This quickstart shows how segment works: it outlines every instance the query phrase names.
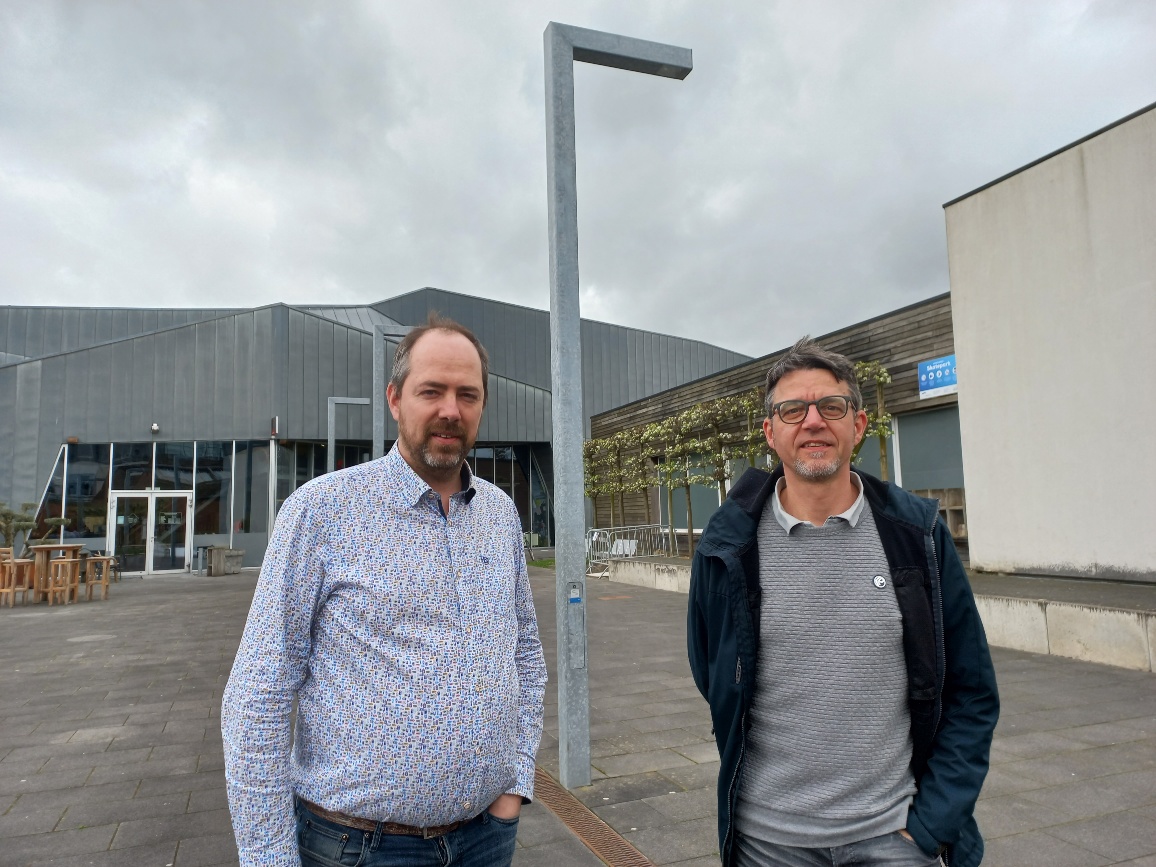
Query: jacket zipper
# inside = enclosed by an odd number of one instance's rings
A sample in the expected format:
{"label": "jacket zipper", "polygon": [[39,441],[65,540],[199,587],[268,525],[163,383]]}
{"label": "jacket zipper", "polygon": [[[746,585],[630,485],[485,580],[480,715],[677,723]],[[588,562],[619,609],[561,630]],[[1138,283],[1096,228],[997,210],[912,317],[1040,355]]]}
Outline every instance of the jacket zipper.
{"label": "jacket zipper", "polygon": [[[944,631],[943,591],[942,582],[939,578],[940,572],[938,560],[938,555],[934,539],[934,531],[938,518],[938,503],[937,501],[932,520],[929,537],[933,559],[934,574],[932,579],[936,581],[937,591],[936,596],[939,615],[938,639],[940,656],[946,667]],[[938,710],[932,732],[933,738],[938,729],[942,714],[942,692],[937,701]],[[946,848],[940,855],[941,863],[946,867],[950,864]]]}
{"label": "jacket zipper", "polygon": [[[939,578],[940,572],[938,560],[938,555],[934,539],[934,531],[938,518],[938,503],[937,501],[930,528],[929,537],[933,557],[934,577],[937,586],[936,600],[939,617],[938,641],[940,657],[946,667],[944,630],[943,593],[942,582]],[[937,700],[937,713],[932,732],[932,737],[938,730],[942,713],[942,693]]]}
{"label": "jacket zipper", "polygon": [[739,754],[728,790],[728,825],[725,840],[730,843],[733,830],[734,816],[735,788],[745,749],[745,720],[746,714],[744,711],[740,720],[740,734],[741,738]]}

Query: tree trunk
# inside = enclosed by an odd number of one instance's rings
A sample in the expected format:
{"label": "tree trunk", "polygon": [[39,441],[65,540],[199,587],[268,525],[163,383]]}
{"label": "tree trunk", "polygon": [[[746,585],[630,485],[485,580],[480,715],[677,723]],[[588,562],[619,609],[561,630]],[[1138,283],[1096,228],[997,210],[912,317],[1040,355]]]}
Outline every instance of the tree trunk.
{"label": "tree trunk", "polygon": [[673,517],[673,488],[672,479],[668,478],[666,488],[667,492],[668,510],[668,532],[670,543],[671,556],[678,556],[678,549]]}
{"label": "tree trunk", "polygon": [[691,490],[689,483],[684,489],[686,493],[688,546],[689,557],[693,558],[694,552],[694,540],[693,517]]}
{"label": "tree trunk", "polygon": [[[880,479],[887,482],[889,478],[887,463],[887,435],[881,431],[878,436],[880,456]],[[885,413],[883,384],[877,378],[876,383],[876,397],[877,403],[876,410],[877,416],[881,416]]]}

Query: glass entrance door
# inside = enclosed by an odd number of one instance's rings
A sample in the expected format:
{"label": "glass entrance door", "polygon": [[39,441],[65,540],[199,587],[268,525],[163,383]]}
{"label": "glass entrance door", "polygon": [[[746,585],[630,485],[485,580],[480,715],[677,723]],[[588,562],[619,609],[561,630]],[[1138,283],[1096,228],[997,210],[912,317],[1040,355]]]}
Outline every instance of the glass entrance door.
{"label": "glass entrance door", "polygon": [[113,530],[109,540],[111,552],[120,558],[121,570],[126,573],[152,574],[187,570],[190,564],[189,537],[189,516],[192,496],[191,492],[112,492],[110,510],[113,515]]}
{"label": "glass entrance door", "polygon": [[151,495],[152,511],[152,541],[149,573],[183,571],[189,563],[188,550],[188,514],[191,495],[169,492]]}
{"label": "glass entrance door", "polygon": [[111,535],[110,550],[119,558],[121,573],[142,573],[146,571],[148,539],[149,535],[148,526],[149,505],[150,499],[147,495],[122,495],[118,496],[114,494],[110,508],[114,515],[113,531]]}

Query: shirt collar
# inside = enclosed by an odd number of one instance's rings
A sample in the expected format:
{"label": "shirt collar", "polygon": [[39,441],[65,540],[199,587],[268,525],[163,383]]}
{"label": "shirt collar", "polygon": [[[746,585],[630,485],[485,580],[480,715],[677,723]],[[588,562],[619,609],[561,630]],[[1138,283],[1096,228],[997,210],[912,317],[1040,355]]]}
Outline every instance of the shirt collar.
{"label": "shirt collar", "polygon": [[[811,527],[810,523],[789,514],[783,509],[780,498],[781,492],[786,487],[786,480],[784,476],[778,480],[772,495],[772,508],[774,516],[778,522],[788,534],[796,525],[805,524]],[[862,515],[865,504],[863,484],[857,473],[851,472],[851,478],[858,491],[858,495],[852,505],[842,513],[828,517],[846,521],[852,527],[856,527]]]}
{"label": "shirt collar", "polygon": [[[394,477],[397,493],[408,505],[416,505],[433,489],[417,475],[401,454],[396,443],[384,458],[387,468]],[[468,461],[463,461],[460,473],[461,483],[461,491],[452,496],[463,498],[467,505],[476,493],[473,474]]]}

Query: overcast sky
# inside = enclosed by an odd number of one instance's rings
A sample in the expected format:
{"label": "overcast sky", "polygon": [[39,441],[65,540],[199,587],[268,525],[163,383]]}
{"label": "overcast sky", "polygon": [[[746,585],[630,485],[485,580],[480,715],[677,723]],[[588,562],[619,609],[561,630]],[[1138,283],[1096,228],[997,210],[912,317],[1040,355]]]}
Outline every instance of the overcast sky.
{"label": "overcast sky", "polygon": [[820,334],[949,290],[942,204],[1156,100],[1156,4],[1149,0],[1013,0],[634,2],[286,2],[63,2],[7,0],[0,5],[0,305],[255,306],[270,303],[368,303],[427,286],[548,309],[542,32],[550,20],[690,47],[695,69],[684,82],[577,64],[576,81],[580,260],[583,316],[699,339],[755,356],[780,349],[805,332]]}

